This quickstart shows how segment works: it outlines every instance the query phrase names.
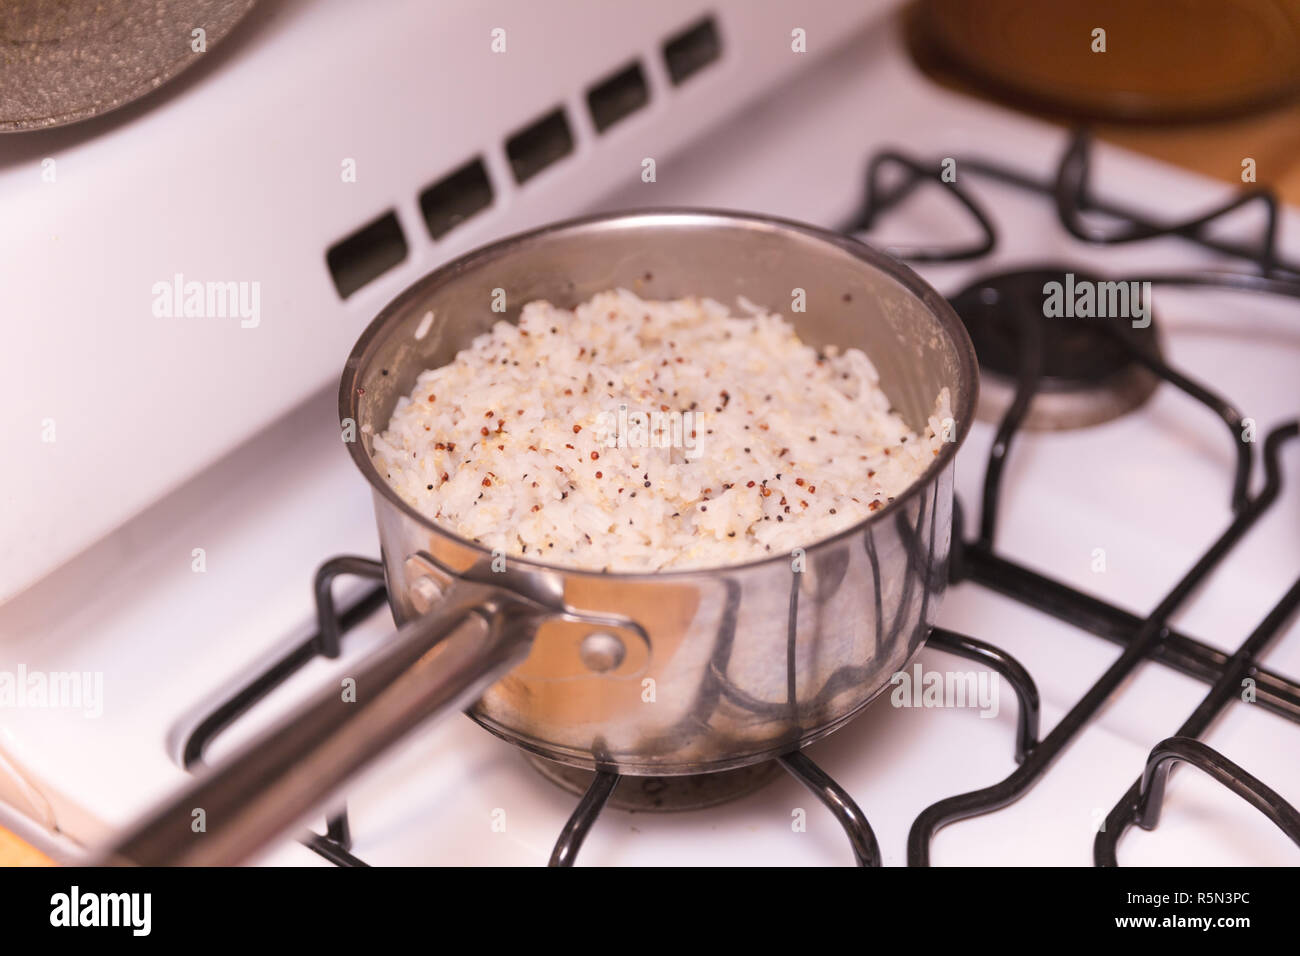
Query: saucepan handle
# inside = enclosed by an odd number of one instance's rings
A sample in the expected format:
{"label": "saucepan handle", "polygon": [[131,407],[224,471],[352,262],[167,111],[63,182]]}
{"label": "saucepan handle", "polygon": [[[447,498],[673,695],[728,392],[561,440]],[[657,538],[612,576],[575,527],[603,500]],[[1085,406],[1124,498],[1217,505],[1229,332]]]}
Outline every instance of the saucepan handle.
{"label": "saucepan handle", "polygon": [[102,863],[132,865],[233,865],[244,861],[330,803],[344,783],[417,726],[433,718],[463,710],[526,657],[540,621],[536,608],[500,588],[458,579],[447,587],[437,604],[399,629],[392,639],[358,665],[339,686],[328,688],[232,757],[201,773],[196,782],[147,818],[107,853]]}

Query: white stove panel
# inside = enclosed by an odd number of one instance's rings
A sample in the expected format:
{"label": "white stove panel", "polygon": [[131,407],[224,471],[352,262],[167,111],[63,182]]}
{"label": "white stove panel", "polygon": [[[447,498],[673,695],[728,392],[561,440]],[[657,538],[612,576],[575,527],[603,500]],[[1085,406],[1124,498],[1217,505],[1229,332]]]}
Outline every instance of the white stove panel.
{"label": "white stove panel", "polygon": [[[582,203],[641,175],[643,158],[655,159],[670,177],[676,152],[716,124],[816,62],[791,51],[791,30],[803,29],[823,54],[890,10],[887,0],[851,4],[809,0],[793,12],[779,0],[664,0],[651,4],[505,0],[387,0],[383,3],[279,1],[260,4],[205,61],[147,99],[88,123],[5,138],[0,145],[0,307],[12,320],[0,367],[9,388],[7,446],[20,450],[0,476],[0,539],[25,544],[0,550],[0,601],[14,595],[283,415],[334,378],[351,344],[382,305],[431,268],[494,237],[572,215]],[[421,192],[477,160],[485,183],[452,188],[454,206],[490,188],[490,202],[455,228],[435,238],[422,213]],[[639,64],[644,106],[600,132],[587,94],[633,62]],[[376,220],[383,224],[335,263],[341,275],[374,275],[357,290],[336,288],[327,251]],[[673,77],[666,49],[706,23],[709,31],[685,50],[697,71]]]}

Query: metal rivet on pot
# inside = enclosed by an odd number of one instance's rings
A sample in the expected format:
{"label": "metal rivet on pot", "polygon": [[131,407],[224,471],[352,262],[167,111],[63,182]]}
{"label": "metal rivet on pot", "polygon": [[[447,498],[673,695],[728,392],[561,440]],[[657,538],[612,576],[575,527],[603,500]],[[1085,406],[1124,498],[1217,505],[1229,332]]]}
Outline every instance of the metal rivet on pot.
{"label": "metal rivet on pot", "polygon": [[588,634],[580,643],[579,654],[583,664],[593,672],[602,673],[615,669],[624,661],[626,651],[622,638],[609,632],[599,631]]}
{"label": "metal rivet on pot", "polygon": [[421,575],[411,583],[409,592],[412,603],[417,613],[425,613],[442,597],[442,588],[437,581],[426,575]]}

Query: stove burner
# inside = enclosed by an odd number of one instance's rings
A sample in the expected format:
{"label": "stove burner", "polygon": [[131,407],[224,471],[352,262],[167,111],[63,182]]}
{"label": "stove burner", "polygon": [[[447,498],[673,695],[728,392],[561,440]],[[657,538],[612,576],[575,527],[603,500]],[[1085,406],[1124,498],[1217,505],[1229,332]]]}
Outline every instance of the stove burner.
{"label": "stove burner", "polygon": [[[643,776],[622,776],[606,804],[610,808],[635,812],[667,812],[697,810],[716,806],[750,794],[770,783],[780,772],[780,766],[775,760],[731,770],[695,775],[655,777]],[[561,764],[527,753],[526,758],[542,775],[568,792],[580,795],[587,793],[596,775],[594,772]]]}
{"label": "stove burner", "polygon": [[[1047,267],[986,277],[955,297],[954,304],[969,326],[986,373],[985,393],[993,386],[1016,392],[1000,422],[986,465],[977,536],[964,535],[961,502],[955,501],[951,579],[982,587],[1124,648],[1118,658],[1046,735],[1040,735],[1039,692],[1029,672],[1009,654],[982,640],[934,627],[926,644],[990,668],[1010,683],[1017,697],[1016,770],[999,782],[931,803],[914,821],[907,840],[908,865],[930,865],[930,847],[939,828],[1007,807],[1028,793],[1143,661],[1152,661],[1209,685],[1211,690],[1177,732],[1154,746],[1139,777],[1111,811],[1092,848],[1097,865],[1115,866],[1117,841],[1133,824],[1149,830],[1158,824],[1169,768],[1187,762],[1256,807],[1290,839],[1300,846],[1300,811],[1256,777],[1198,739],[1214,719],[1239,699],[1244,674],[1258,684],[1253,706],[1300,726],[1300,682],[1260,664],[1260,657],[1300,610],[1298,579],[1232,655],[1168,624],[1178,609],[1279,497],[1283,482],[1281,448],[1300,438],[1300,420],[1278,425],[1263,442],[1264,485],[1251,496],[1252,445],[1239,439],[1246,421],[1229,401],[1162,360],[1153,329],[1133,331],[1126,320],[1048,319],[1043,313],[1043,284],[1062,279],[1063,271]],[[1191,569],[1146,617],[1067,585],[1000,552],[995,544],[1005,463],[1026,415],[1060,395],[1097,393],[1118,377],[1147,370],[1210,412],[1225,426],[1237,458],[1231,482],[1232,521]],[[1216,210],[1179,223],[1157,222],[1090,193],[1088,137],[1076,133],[1056,179],[1045,184],[1013,168],[975,159],[963,161],[963,169],[1054,199],[1064,226],[1082,240],[1109,245],[1168,235],[1253,263],[1259,272],[1194,272],[1146,276],[1155,284],[1265,292],[1300,298],[1300,263],[1282,259],[1277,248],[1276,198],[1266,191],[1245,193]],[[386,604],[383,564],[374,560],[344,555],[325,562],[315,578],[319,630],[237,689],[194,728],[183,744],[184,766],[196,767],[210,742],[266,695],[318,656],[336,658],[347,631]],[[881,866],[880,848],[864,814],[851,795],[801,751],[748,770],[725,782],[738,796],[766,783],[760,776],[778,764],[801,782],[841,824],[858,865]],[[581,774],[536,761],[541,770],[569,790],[588,786],[555,843],[550,865],[570,867],[603,808],[624,782],[617,773]],[[869,228],[878,214],[894,206],[937,167],[895,152],[881,152],[869,164],[867,197],[851,228]],[[1204,235],[1202,226],[1250,201],[1264,201],[1271,216],[1261,243],[1243,245]],[[919,247],[895,253],[920,261],[965,261],[983,254],[997,243],[992,221],[957,183],[943,183],[984,229],[985,241],[963,248]],[[342,805],[329,818],[326,834],[311,834],[305,842],[316,853],[339,866],[366,865],[354,854],[347,810]],[[341,574],[372,580],[373,588],[343,608],[334,606],[330,583]],[[666,810],[674,800],[653,781],[633,781],[623,797],[648,798],[654,809]],[[1102,213],[1128,226],[1106,236],[1089,232],[1079,214],[1086,210]],[[900,166],[911,176],[889,191],[874,179],[884,165]],[[713,788],[717,782],[684,778],[678,787]],[[695,806],[713,805],[731,797],[721,796]]]}
{"label": "stove burner", "polygon": [[[981,278],[949,299],[969,331],[985,376],[981,384],[979,418],[999,422],[1012,403],[1016,389],[1032,362],[1034,334],[1039,338],[1040,379],[1023,426],[1032,430],[1056,430],[1081,428],[1112,420],[1141,406],[1154,391],[1159,379],[1140,363],[1134,349],[1155,360],[1160,356],[1154,320],[1145,328],[1134,328],[1128,316],[1084,317],[1072,315],[1076,290],[1088,289],[1094,306],[1103,300],[1096,295],[1104,280],[1095,275],[1055,266],[1005,272]],[[1048,283],[1060,283],[1062,315],[1045,315]]]}

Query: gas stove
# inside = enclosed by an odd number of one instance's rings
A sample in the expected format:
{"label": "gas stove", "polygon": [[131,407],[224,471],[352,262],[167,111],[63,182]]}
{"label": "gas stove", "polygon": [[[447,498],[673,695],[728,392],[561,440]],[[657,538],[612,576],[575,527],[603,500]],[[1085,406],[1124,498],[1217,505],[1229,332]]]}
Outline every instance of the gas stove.
{"label": "gas stove", "polygon": [[[1295,864],[1300,767],[1290,756],[1300,733],[1300,591],[1300,441],[1287,430],[1298,407],[1297,213],[1255,199],[1195,229],[1187,222],[1240,199],[1237,191],[937,87],[907,59],[897,19],[885,15],[863,25],[758,106],[739,111],[661,165],[653,184],[634,176],[569,212],[687,204],[750,209],[849,230],[907,260],[958,307],[980,349],[986,401],[956,467],[962,538],[939,623],[917,665],[851,724],[795,755],[726,780],[676,782],[568,774],[536,762],[462,717],[413,736],[361,778],[315,834],[270,849],[262,861],[279,864],[918,864]],[[67,709],[13,709],[0,731],[1,822],[60,859],[79,859],[184,781],[186,768],[226,753],[381,642],[393,626],[378,581],[370,498],[339,444],[331,386],[308,397],[114,533],[0,607],[6,651],[30,671],[103,673],[102,715]],[[1043,318],[1046,285],[1142,281],[1122,322],[1081,315]],[[973,688],[965,706],[953,706],[945,688]],[[1173,760],[1186,766],[1162,786]]]}

